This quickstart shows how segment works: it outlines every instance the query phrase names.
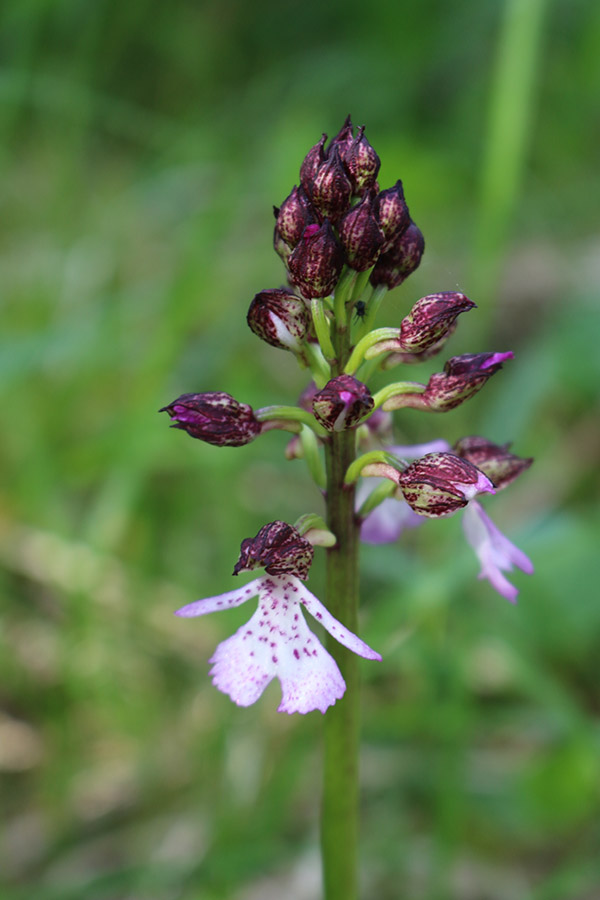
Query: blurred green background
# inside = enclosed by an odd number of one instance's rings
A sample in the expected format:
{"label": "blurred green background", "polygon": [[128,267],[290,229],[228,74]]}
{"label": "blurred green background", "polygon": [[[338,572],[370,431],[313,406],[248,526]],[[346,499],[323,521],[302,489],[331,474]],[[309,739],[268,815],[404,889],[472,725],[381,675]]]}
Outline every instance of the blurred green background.
{"label": "blurred green background", "polygon": [[[396,324],[419,296],[439,290],[463,289],[480,307],[462,322],[445,355],[512,348],[517,358],[475,398],[448,416],[397,415],[398,438],[407,442],[482,433],[537,461],[508,491],[485,504],[499,526],[533,558],[536,575],[514,577],[522,593],[515,609],[476,578],[477,564],[455,520],[429,523],[398,546],[364,547],[364,637],[385,656],[382,665],[364,665],[363,897],[444,900],[596,900],[600,897],[598,455],[600,362],[598,193],[600,5],[579,0],[278,3],[273,0],[151,3],[146,0],[7,0],[0,11],[0,117],[2,161],[2,409],[0,557],[3,594],[0,658],[0,895],[11,900],[311,900],[319,897],[318,825],[321,718],[277,715],[278,686],[273,684],[255,707],[241,711],[210,685],[206,666],[213,647],[248,617],[247,609],[194,621],[176,620],[171,611],[187,601],[229,589],[240,540],[276,517],[290,521],[321,504],[300,463],[284,462],[285,435],[273,433],[245,448],[219,450],[169,430],[156,410],[183,392],[222,389],[255,406],[292,402],[306,382],[288,355],[260,343],[244,322],[252,295],[283,280],[283,268],[271,248],[272,210],[297,180],[300,160],[324,130],[334,135],[349,111],[382,157],[381,187],[402,178],[412,214],[426,236],[427,248],[420,270],[387,298],[378,324]],[[310,580],[317,594],[324,578],[319,559]]]}

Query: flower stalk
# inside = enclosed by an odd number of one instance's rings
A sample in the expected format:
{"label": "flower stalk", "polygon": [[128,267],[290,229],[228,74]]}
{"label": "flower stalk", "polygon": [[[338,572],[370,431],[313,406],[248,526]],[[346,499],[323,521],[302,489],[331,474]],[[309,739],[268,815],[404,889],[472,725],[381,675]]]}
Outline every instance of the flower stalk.
{"label": "flower stalk", "polygon": [[[373,328],[385,294],[405,281],[419,265],[425,248],[424,236],[410,216],[401,181],[381,192],[377,182],[380,160],[361,127],[355,137],[350,115],[327,147],[325,134],[309,151],[300,169],[300,183],[275,211],[274,247],[286,266],[287,287],[259,291],[250,304],[246,320],[254,335],[279,351],[289,352],[312,377],[295,406],[273,405],[255,410],[222,390],[182,394],[165,408],[173,427],[214,446],[237,448],[276,430],[293,433],[285,448],[286,459],[304,459],[313,484],[325,498],[325,519],[313,511],[298,517],[295,527],[277,519],[262,526],[255,536],[243,539],[233,575],[264,569],[265,574],[229,592],[189,603],[176,613],[184,618],[199,617],[258,598],[258,607],[247,623],[217,647],[211,659],[213,684],[241,707],[256,703],[269,683],[277,678],[281,687],[280,713],[324,713],[324,754],[321,829],[324,900],[358,900],[360,657],[376,662],[382,656],[358,637],[359,543],[387,543],[426,520],[462,514],[465,534],[481,565],[480,576],[512,603],[519,592],[503,575],[516,567],[528,574],[534,570],[530,560],[498,530],[476,498],[507,486],[532,463],[478,435],[461,438],[452,448],[442,439],[416,445],[394,445],[391,410],[450,411],[475,395],[512,355],[512,351],[475,353],[452,357],[426,383],[398,381],[373,392],[368,382],[377,369],[423,362],[440,352],[455,330],[457,317],[476,305],[462,293],[439,291],[418,299],[397,327]],[[305,586],[317,546],[326,552],[326,600],[325,605]],[[314,617],[326,629],[326,648],[308,626],[304,614]]]}

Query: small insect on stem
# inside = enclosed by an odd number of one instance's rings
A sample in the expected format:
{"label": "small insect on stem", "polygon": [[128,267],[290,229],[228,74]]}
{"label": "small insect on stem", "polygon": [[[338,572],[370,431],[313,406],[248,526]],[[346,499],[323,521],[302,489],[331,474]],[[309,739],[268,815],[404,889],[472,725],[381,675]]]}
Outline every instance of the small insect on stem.
{"label": "small insect on stem", "polygon": [[367,310],[366,303],[363,301],[357,301],[354,308],[354,318],[355,322],[361,321],[365,318]]}

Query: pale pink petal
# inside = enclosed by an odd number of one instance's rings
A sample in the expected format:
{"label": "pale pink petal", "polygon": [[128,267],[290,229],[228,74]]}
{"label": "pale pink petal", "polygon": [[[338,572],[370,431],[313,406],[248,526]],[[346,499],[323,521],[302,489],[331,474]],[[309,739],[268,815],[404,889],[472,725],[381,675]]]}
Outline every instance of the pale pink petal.
{"label": "pale pink petal", "polygon": [[406,459],[415,459],[430,453],[447,452],[451,452],[451,445],[443,439],[437,439],[426,443],[411,445],[397,445],[391,446],[387,449],[396,456]]}
{"label": "pale pink petal", "polygon": [[490,493],[495,494],[496,490],[492,482],[483,472],[479,472],[476,483],[464,483],[454,482],[453,486],[462,492],[466,500],[471,501],[478,493]]}
{"label": "pale pink petal", "polygon": [[527,574],[533,573],[533,566],[526,554],[508,540],[487,515],[479,503],[472,501],[463,513],[463,528],[466,538],[473,548],[481,564],[479,578],[488,580],[495,590],[511,602],[515,602],[519,591],[503,576],[502,571],[511,571],[515,565]]}
{"label": "pale pink petal", "polygon": [[481,363],[480,369],[485,369],[502,363],[510,359],[514,359],[514,354],[511,350],[506,352],[496,352],[490,355],[488,359]]}
{"label": "pale pink petal", "polygon": [[416,514],[406,502],[391,498],[387,498],[368,514],[362,523],[360,532],[361,540],[369,544],[384,544],[396,541],[405,529],[417,527],[425,521],[424,517]]}
{"label": "pale pink petal", "polygon": [[223,594],[201,599],[185,606],[176,611],[175,615],[182,617],[194,617],[199,616],[229,608],[237,607],[258,594],[259,586],[262,579],[258,578],[247,584],[232,591]]}
{"label": "pale pink petal", "polygon": [[310,614],[314,616],[333,637],[341,644],[356,654],[368,659],[381,660],[381,656],[332,616],[323,604],[305,586],[298,578],[289,577],[297,589],[297,598],[305,607]]}

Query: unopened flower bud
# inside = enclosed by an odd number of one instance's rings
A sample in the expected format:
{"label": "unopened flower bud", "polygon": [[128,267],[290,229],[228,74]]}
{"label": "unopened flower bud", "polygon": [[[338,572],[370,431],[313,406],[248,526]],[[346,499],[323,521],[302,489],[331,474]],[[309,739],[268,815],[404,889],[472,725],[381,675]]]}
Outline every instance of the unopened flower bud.
{"label": "unopened flower bud", "polygon": [[449,335],[458,316],[462,313],[477,306],[462,293],[454,292],[441,292],[424,297],[417,301],[408,315],[403,320],[401,324],[400,344],[402,351],[409,353],[420,353],[436,345],[437,349],[441,349],[441,341]]}
{"label": "unopened flower bud", "polygon": [[324,145],[327,139],[327,135],[323,134],[319,142],[311,148],[302,163],[300,170],[300,178],[301,184],[307,194],[310,195],[310,190],[315,176],[317,172],[326,159],[326,154],[324,150]]}
{"label": "unopened flower bud", "polygon": [[344,253],[327,218],[319,228],[316,224],[307,226],[304,231],[300,241],[288,259],[288,266],[291,279],[305,297],[310,298],[328,296],[334,289],[340,276],[344,261]]}
{"label": "unopened flower bud", "polygon": [[373,266],[378,257],[385,238],[383,232],[379,226],[377,212],[377,200],[374,191],[370,190],[359,203],[349,209],[338,224],[340,239],[346,253],[348,265],[358,271],[365,271]]}
{"label": "unopened flower bud", "polygon": [[398,483],[406,501],[417,514],[429,517],[441,517],[448,516],[465,507],[478,493],[485,492],[495,493],[494,486],[488,477],[470,462],[450,453],[442,452],[428,454],[412,463],[399,475]]}
{"label": "unopened flower bud", "polygon": [[248,325],[255,334],[263,340],[275,347],[298,352],[307,335],[309,324],[309,313],[303,300],[285,290],[266,290],[256,294],[250,305],[247,316]]}
{"label": "unopened flower bud", "polygon": [[378,196],[379,204],[379,223],[386,239],[383,249],[385,253],[392,245],[396,236],[401,234],[410,224],[410,214],[404,196],[402,181],[398,180],[394,186],[380,192]]}
{"label": "unopened flower bud", "polygon": [[368,387],[350,375],[340,375],[330,380],[313,398],[313,412],[318,422],[327,430],[331,432],[342,431],[353,427],[373,409],[374,401]]}
{"label": "unopened flower bud", "polygon": [[291,249],[295,248],[301,237],[304,228],[308,225],[318,223],[318,218],[316,212],[303,188],[295,186],[290,194],[276,211],[276,227],[282,239],[288,244]]}
{"label": "unopened flower bud", "polygon": [[[279,255],[283,262],[287,265],[287,261],[293,249],[285,242],[280,233],[277,224],[274,226],[273,245],[275,252]],[[274,209],[275,214],[277,217],[278,210],[275,206]]]}
{"label": "unopened flower bud", "polygon": [[453,447],[453,452],[475,465],[490,478],[497,490],[501,490],[511,483],[532,464],[534,458],[522,458],[509,452],[510,444],[497,445],[482,437],[476,436],[471,436],[460,439]]}
{"label": "unopened flower bud", "polygon": [[306,581],[314,554],[313,545],[292,526],[281,521],[275,521],[262,527],[256,537],[244,539],[241,544],[239,558],[232,573],[236,575],[243,571],[249,571],[263,566],[267,573],[273,575],[291,574]]}
{"label": "unopened flower bud", "polygon": [[381,254],[370,277],[371,284],[375,285],[384,284],[390,290],[399,285],[419,266],[425,247],[424,238],[419,228],[413,222],[399,235],[395,238],[391,246],[386,252]]}
{"label": "unopened flower bud", "polygon": [[425,392],[422,397],[428,408],[434,411],[445,411],[453,409],[478,392],[492,375],[500,370],[504,361],[513,358],[514,354],[510,351],[502,353],[495,353],[467,354],[451,358],[446,362],[443,373],[435,373],[431,375]]}
{"label": "unopened flower bud", "polygon": [[353,142],[354,138],[354,128],[351,119],[350,113],[345,120],[342,127],[336,136],[331,139],[329,146],[327,150],[327,155],[331,155],[333,148],[337,147],[340,152],[341,160],[345,160],[346,154]]}
{"label": "unopened flower bud", "polygon": [[364,135],[365,128],[361,125],[356,136],[346,151],[341,155],[354,187],[354,193],[362,196],[364,191],[374,187],[380,167],[380,160],[376,152]]}
{"label": "unopened flower bud", "polygon": [[353,191],[352,185],[341,159],[338,147],[336,145],[329,153],[327,158],[318,169],[314,177],[308,193],[312,202],[323,217],[328,217],[332,222],[336,222],[345,211],[349,208]]}
{"label": "unopened flower bud", "polygon": [[239,402],[226,392],[207,392],[198,394],[183,394],[170,404],[158,411],[166,411],[173,421],[171,427],[184,430],[191,436],[216,446],[242,446],[252,441],[260,434],[262,427],[250,406]]}

